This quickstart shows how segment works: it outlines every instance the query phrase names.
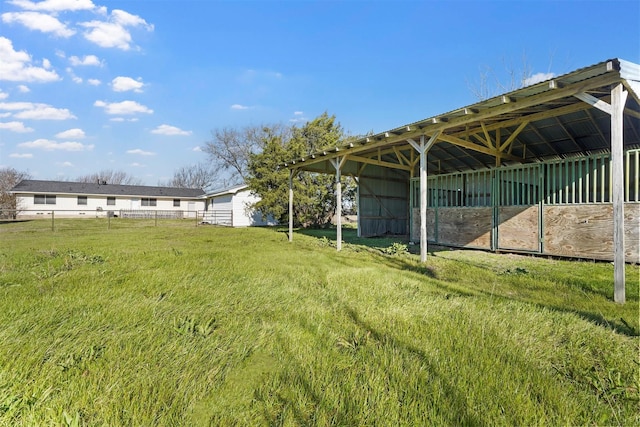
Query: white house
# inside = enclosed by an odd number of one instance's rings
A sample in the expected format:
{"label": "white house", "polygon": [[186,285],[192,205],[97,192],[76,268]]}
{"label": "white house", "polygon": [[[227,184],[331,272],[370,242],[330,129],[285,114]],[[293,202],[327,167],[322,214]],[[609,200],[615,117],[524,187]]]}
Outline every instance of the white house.
{"label": "white house", "polygon": [[164,218],[195,218],[198,211],[203,211],[206,205],[205,194],[202,189],[193,189],[129,185],[114,185],[103,182],[89,183],[58,181],[23,180],[10,191],[16,196],[18,217],[24,217],[54,214],[58,216],[71,217],[107,216],[132,217],[137,218],[160,215]]}
{"label": "white house", "polygon": [[206,195],[207,204],[206,211],[204,215],[204,222],[208,222],[212,224],[225,225],[236,227],[256,226],[275,225],[276,223],[271,217],[263,218],[261,214],[252,208],[253,204],[261,199],[257,196],[253,195],[246,184],[242,184],[236,186],[216,191]]}

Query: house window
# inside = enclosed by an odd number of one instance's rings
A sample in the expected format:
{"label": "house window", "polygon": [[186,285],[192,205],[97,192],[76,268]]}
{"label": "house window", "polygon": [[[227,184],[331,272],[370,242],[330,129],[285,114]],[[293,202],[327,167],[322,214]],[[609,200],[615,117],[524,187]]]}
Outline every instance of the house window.
{"label": "house window", "polygon": [[114,197],[107,197],[107,205],[115,205],[116,203],[116,198]]}
{"label": "house window", "polygon": [[77,196],[77,204],[80,205],[87,205],[87,196]]}
{"label": "house window", "polygon": [[157,199],[153,198],[142,198],[141,201],[141,205],[144,206],[156,206],[157,204]]}
{"label": "house window", "polygon": [[180,207],[180,199],[174,199],[173,202],[173,206],[176,207]]}
{"label": "house window", "polygon": [[56,203],[56,196],[54,195],[34,195],[34,204],[42,204],[55,205]]}

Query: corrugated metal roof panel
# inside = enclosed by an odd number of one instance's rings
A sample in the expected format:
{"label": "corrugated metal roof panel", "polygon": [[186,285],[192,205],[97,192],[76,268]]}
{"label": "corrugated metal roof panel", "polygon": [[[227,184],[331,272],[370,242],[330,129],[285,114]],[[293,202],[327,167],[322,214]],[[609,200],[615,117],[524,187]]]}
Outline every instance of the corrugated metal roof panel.
{"label": "corrugated metal roof panel", "polygon": [[206,194],[206,198],[214,197],[231,194],[235,194],[240,191],[245,189],[249,187],[248,186],[247,184],[240,184],[233,186],[218,190],[214,190],[213,192]]}
{"label": "corrugated metal roof panel", "polygon": [[623,79],[627,80],[640,81],[640,65],[624,60],[619,59],[618,61],[620,65],[620,74]]}

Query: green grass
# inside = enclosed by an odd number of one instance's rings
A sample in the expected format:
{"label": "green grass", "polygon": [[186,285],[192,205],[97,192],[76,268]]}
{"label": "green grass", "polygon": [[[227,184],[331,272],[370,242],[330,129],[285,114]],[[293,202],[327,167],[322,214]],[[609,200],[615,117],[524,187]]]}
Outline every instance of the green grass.
{"label": "green grass", "polygon": [[640,421],[638,266],[627,266],[627,305],[612,303],[612,264],[577,262],[434,248],[425,266],[396,239],[357,239],[354,230],[344,230],[344,250],[337,254],[332,231],[298,231],[291,245],[282,229],[195,227],[191,221],[166,222],[163,227],[137,227],[115,219],[109,231],[102,220],[56,220],[58,231],[53,232],[38,221],[0,225],[0,425],[553,425],[638,425]]}

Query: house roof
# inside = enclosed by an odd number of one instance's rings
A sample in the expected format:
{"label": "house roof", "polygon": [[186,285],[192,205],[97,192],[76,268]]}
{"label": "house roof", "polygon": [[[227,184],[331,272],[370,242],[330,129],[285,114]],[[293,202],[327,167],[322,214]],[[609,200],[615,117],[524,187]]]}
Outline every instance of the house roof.
{"label": "house roof", "polygon": [[242,184],[238,185],[214,191],[205,195],[206,199],[207,198],[217,197],[230,194],[234,194],[234,195],[243,190],[248,189],[248,185],[246,184]]}
{"label": "house roof", "polygon": [[59,181],[31,180],[23,180],[11,189],[11,193],[66,194],[125,196],[181,198],[201,198],[204,194],[203,189],[195,189],[164,187],[145,186],[133,185],[121,185],[90,183]]}
{"label": "house roof", "polygon": [[640,65],[619,59],[612,59],[591,66],[464,107],[366,137],[359,138],[337,147],[329,147],[305,157],[287,161],[282,167],[326,173],[336,173],[331,161],[339,157],[344,161],[341,169],[343,174],[359,175],[366,165],[370,164],[407,171],[417,171],[418,157],[408,140],[419,141],[422,136],[427,140],[431,137],[438,138],[427,154],[427,170],[430,175],[490,168],[498,163],[504,165],[535,162],[594,154],[610,151],[611,116],[597,107],[610,103],[611,86],[622,83],[629,92],[624,115],[624,148],[629,149],[640,148]]}

